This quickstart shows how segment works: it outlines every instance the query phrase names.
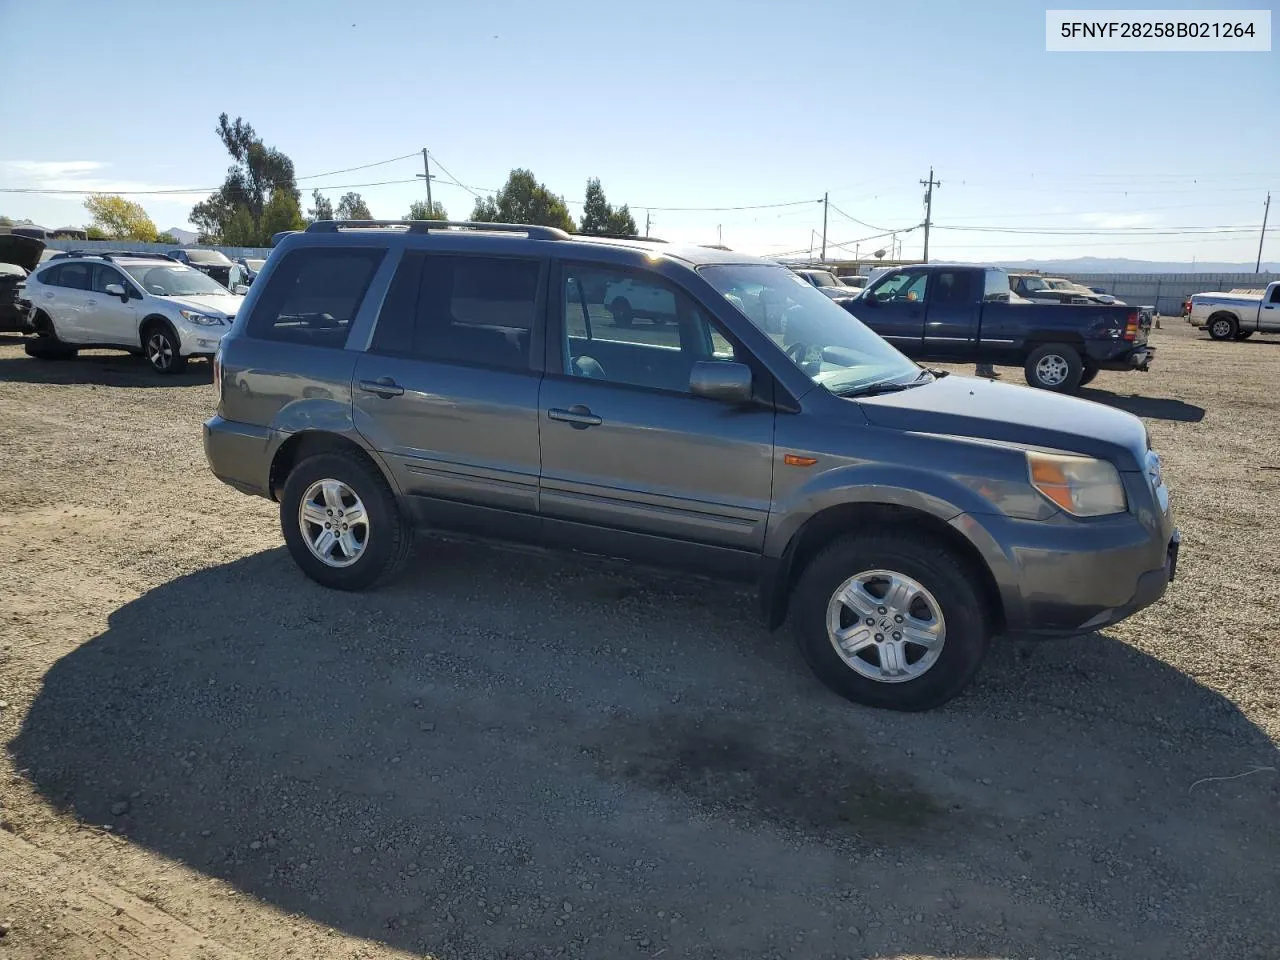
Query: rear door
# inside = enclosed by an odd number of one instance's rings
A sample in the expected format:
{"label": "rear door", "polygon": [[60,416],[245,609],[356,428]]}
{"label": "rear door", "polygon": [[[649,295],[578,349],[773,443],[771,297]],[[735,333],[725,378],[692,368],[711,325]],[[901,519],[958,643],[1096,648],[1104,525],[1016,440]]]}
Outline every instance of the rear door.
{"label": "rear door", "polygon": [[369,350],[359,358],[354,379],[354,413],[357,429],[384,457],[421,520],[439,527],[496,535],[506,539],[536,539],[539,465],[538,396],[542,350],[542,291],[545,286],[546,262],[537,258],[406,251],[384,302]]}
{"label": "rear door", "polygon": [[[754,361],[711,322],[709,312],[657,274],[596,264],[563,263],[549,312],[546,371],[541,390],[541,509],[548,537],[570,547],[670,564],[715,564],[720,573],[733,575],[752,570],[762,545],[771,496],[774,411],[761,406],[739,407],[692,396],[688,388],[693,365],[699,361]],[[675,322],[665,326],[620,327],[598,293],[625,281],[651,301],[665,300],[675,308]]]}
{"label": "rear door", "polygon": [[968,360],[975,355],[983,271],[967,268],[939,269],[931,274],[926,307],[926,320],[924,336],[924,349],[928,355],[939,359]]}
{"label": "rear door", "polygon": [[140,343],[136,305],[138,300],[106,293],[106,287],[111,284],[119,284],[128,292],[134,285],[116,268],[107,264],[96,264],[93,269],[92,290],[87,303],[86,322],[91,325],[97,342],[137,347]]}
{"label": "rear door", "polygon": [[924,350],[925,312],[928,290],[928,274],[924,271],[903,269],[891,271],[879,279],[863,300],[854,304],[854,312],[861,321],[908,356],[918,355]]}

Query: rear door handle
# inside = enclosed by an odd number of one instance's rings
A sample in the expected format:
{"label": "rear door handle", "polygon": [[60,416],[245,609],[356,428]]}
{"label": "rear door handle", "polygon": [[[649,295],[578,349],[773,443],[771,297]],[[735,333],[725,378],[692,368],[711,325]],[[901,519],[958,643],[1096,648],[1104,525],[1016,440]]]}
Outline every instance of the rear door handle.
{"label": "rear door handle", "polygon": [[400,386],[390,377],[383,377],[376,380],[361,380],[358,385],[362,391],[374,394],[382,398],[387,399],[403,395],[405,389]]}
{"label": "rear door handle", "polygon": [[600,425],[602,421],[601,417],[594,415],[586,405],[577,404],[567,409],[551,408],[547,411],[550,419],[568,423],[579,430],[591,426]]}

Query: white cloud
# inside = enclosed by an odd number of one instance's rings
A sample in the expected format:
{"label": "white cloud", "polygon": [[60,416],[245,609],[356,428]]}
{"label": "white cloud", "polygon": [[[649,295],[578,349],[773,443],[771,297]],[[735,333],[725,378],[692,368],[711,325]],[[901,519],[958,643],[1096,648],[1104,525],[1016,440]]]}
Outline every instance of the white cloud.
{"label": "white cloud", "polygon": [[99,193],[123,193],[153,191],[184,191],[169,196],[203,196],[211,190],[184,190],[191,184],[167,184],[148,181],[114,178],[108,175],[110,165],[102,162],[82,160],[54,161],[0,161],[0,182],[9,187],[53,191],[79,191]]}

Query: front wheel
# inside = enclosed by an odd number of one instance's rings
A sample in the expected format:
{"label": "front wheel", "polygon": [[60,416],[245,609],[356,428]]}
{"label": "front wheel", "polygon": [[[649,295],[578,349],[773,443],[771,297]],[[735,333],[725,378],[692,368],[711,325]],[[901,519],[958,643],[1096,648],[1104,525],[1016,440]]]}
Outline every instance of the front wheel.
{"label": "front wheel", "polygon": [[295,562],[309,577],[327,587],[358,591],[395,576],[411,552],[413,533],[385,479],[370,463],[355,454],[338,452],[317,454],[302,461],[288,475],[280,501],[280,520],[284,539]]}
{"label": "front wheel", "polygon": [[839,695],[863,705],[906,711],[928,710],[951,700],[969,684],[985,656],[991,630],[987,605],[966,563],[940,543],[926,536],[895,533],[870,533],[837,540],[812,559],[802,573],[791,601],[793,630],[804,657],[820,680]]}
{"label": "front wheel", "polygon": [[146,331],[144,337],[144,354],[154,371],[163,375],[178,373],[186,367],[188,357],[181,355],[179,341],[175,333],[166,325],[154,322]]}
{"label": "front wheel", "polygon": [[1078,351],[1068,344],[1043,344],[1031,352],[1024,365],[1024,372],[1027,383],[1036,388],[1057,392],[1070,392],[1080,385],[1083,374],[1083,361]]}

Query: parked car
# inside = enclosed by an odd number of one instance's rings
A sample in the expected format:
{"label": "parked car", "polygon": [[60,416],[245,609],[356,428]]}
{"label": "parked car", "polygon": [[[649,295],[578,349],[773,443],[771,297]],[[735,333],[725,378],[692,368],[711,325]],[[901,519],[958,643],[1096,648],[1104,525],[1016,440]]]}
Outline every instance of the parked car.
{"label": "parked car", "polygon": [[45,247],[43,240],[18,234],[0,234],[0,330],[17,331],[25,329],[29,322],[31,304],[25,289],[29,273],[38,266]]}
{"label": "parked car", "polygon": [[245,272],[243,282],[247,285],[251,286],[265,263],[265,259],[255,258],[246,258],[242,257],[236,259],[235,263],[242,267]]}
{"label": "parked car", "polygon": [[220,251],[216,250],[192,248],[184,248],[170,251],[166,256],[200,271],[215,280],[225,288],[239,295],[246,293],[249,284],[247,268],[237,262],[233,261]]}
{"label": "parked car", "polygon": [[1067,393],[1092,380],[1100,370],[1147,370],[1155,352],[1147,343],[1150,325],[1136,308],[1114,305],[1013,302],[1009,275],[994,266],[931,264],[894,269],[872,283],[847,309],[908,356],[919,359],[1023,366],[1028,384],[1043,389]]}
{"label": "parked car", "polygon": [[841,282],[834,274],[826,270],[806,268],[792,268],[793,272],[833,300],[841,303],[848,302],[856,297],[857,292]]}
{"label": "parked car", "polygon": [[600,301],[606,306],[616,325],[624,328],[632,326],[636,317],[642,317],[655,323],[676,323],[675,300],[666,291],[652,286],[633,284],[631,280],[623,278],[608,284]]}
{"label": "parked car", "polygon": [[837,278],[841,283],[847,287],[858,289],[863,289],[867,285],[868,277],[859,275],[842,275]]}
{"label": "parked car", "polygon": [[27,296],[34,305],[26,348],[27,354],[38,359],[53,360],[71,358],[82,348],[118,348],[143,355],[157,372],[167,374],[182,370],[190,356],[211,356],[239,310],[243,297],[227,290],[201,272],[170,259],[142,254],[84,254],[54,259],[37,269],[27,281]]}
{"label": "parked car", "polygon": [[1273,281],[1259,294],[1227,292],[1194,294],[1190,299],[1189,319],[1193,326],[1206,329],[1212,338],[1218,340],[1245,340],[1257,332],[1280,332],[1280,281]]}
{"label": "parked car", "polygon": [[[240,491],[277,501],[284,540],[298,567],[324,586],[355,591],[385,581],[404,566],[418,528],[601,554],[755,583],[765,623],[777,627],[788,617],[806,659],[823,682],[852,701],[910,711],[940,705],[968,685],[995,633],[1074,634],[1101,629],[1158,600],[1175,573],[1179,542],[1160,465],[1141,420],[1114,408],[1018,387],[925,371],[785,267],[729,251],[570,235],[554,228],[413,222],[398,228],[351,229],[323,220],[281,240],[215,357],[216,413],[204,425],[204,448],[213,474]],[[612,323],[602,295],[622,282],[657,290],[675,306],[675,325],[634,330]]]}

